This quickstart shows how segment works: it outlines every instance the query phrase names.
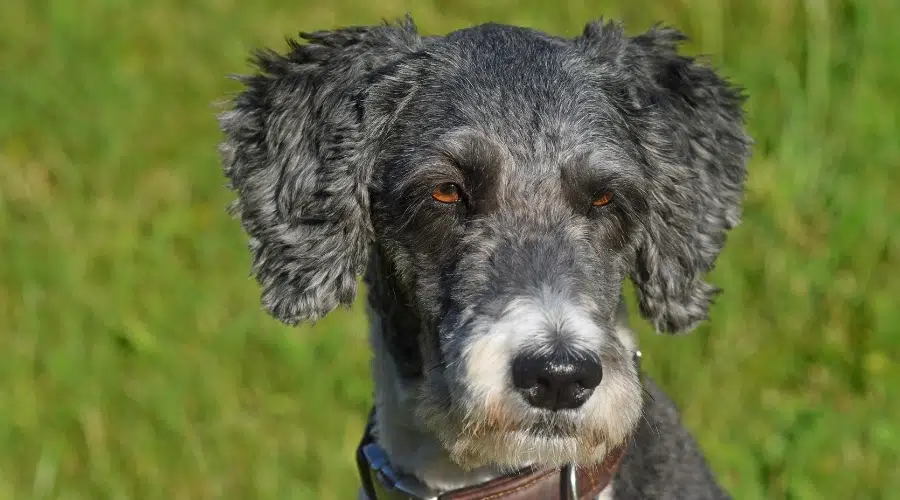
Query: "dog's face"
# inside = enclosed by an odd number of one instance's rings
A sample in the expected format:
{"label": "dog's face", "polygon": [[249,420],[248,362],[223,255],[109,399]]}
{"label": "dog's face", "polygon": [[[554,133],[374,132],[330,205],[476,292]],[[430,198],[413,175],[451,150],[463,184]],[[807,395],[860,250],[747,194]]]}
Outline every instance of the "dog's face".
{"label": "dog's face", "polygon": [[357,279],[371,250],[391,282],[389,291],[414,325],[416,413],[462,466],[593,463],[627,438],[641,416],[641,389],[629,338],[616,325],[623,281],[630,276],[637,286],[642,313],[662,331],[687,331],[704,318],[714,289],[701,280],[723,245],[725,232],[737,223],[748,141],[742,129],[739,93],[707,69],[675,54],[676,32],[661,30],[629,40],[616,26],[593,24],[575,41],[552,37],[530,30],[488,25],[434,38],[420,38],[410,23],[308,35],[311,45],[294,46],[290,56],[263,55],[258,62],[264,74],[248,79],[249,88],[224,117],[226,170],[240,196],[236,207],[251,238],[256,275],[264,287],[263,302],[274,315],[289,323],[321,317],[338,304],[353,301]]}
{"label": "dog's face", "polygon": [[[415,86],[384,137],[370,190],[375,239],[423,324],[419,340],[425,370],[417,410],[460,463],[520,466],[525,462],[594,461],[626,438],[641,413],[641,389],[630,351],[617,335],[615,320],[623,282],[634,260],[634,235],[647,213],[642,151],[621,108],[602,91],[606,74],[590,72],[570,43],[532,37],[528,32],[490,32],[434,49],[423,63]],[[510,65],[524,52],[535,55]]]}

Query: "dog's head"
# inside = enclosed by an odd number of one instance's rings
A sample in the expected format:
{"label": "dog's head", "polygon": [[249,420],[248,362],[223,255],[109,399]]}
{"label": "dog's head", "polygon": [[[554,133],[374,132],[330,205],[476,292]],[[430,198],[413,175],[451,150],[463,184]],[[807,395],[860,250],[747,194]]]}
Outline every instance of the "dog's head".
{"label": "dog's head", "polygon": [[288,323],[317,319],[355,298],[358,278],[373,254],[415,325],[419,370],[417,413],[461,465],[591,463],[627,438],[641,414],[641,389],[631,347],[615,326],[623,282],[629,276],[637,287],[641,313],[662,332],[688,331],[705,318],[715,289],[703,280],[724,244],[726,232],[738,222],[749,140],[743,130],[741,93],[711,70],[675,52],[682,35],[667,28],[628,38],[615,24],[592,23],[574,40],[514,27],[487,24],[441,37],[420,37],[409,19],[405,23],[308,34],[285,55],[263,51],[255,60],[261,72],[244,80],[248,87],[221,120],[227,137],[222,148],[226,173],[239,196],[234,208],[249,236],[255,274],[263,287],[263,304],[274,316]]}

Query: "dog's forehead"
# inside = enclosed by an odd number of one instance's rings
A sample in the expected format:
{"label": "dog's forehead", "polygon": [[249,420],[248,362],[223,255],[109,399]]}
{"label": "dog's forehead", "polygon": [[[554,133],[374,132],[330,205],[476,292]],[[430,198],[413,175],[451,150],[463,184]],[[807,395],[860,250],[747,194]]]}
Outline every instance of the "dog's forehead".
{"label": "dog's forehead", "polygon": [[517,174],[541,173],[548,174],[566,165],[591,165],[586,159],[606,156],[619,150],[614,156],[628,156],[621,151],[630,147],[623,118],[594,83],[596,69],[568,40],[554,37],[533,30],[500,25],[483,25],[433,39],[427,51],[430,57],[417,60],[423,65],[413,91],[404,102],[404,109],[394,126],[400,128],[405,151],[418,150],[422,154],[441,152],[489,151],[491,160],[484,167],[515,164]]}
{"label": "dog's forehead", "polygon": [[[577,113],[578,101],[583,99],[588,88],[578,74],[583,60],[568,41],[553,38],[536,31],[510,27],[489,25],[454,33],[432,45],[429,72],[421,83],[421,95],[436,101],[447,100],[458,117],[476,121],[488,121],[499,124],[505,121],[529,122],[540,119],[561,118],[561,114]],[[531,123],[532,128],[542,124]]]}
{"label": "dog's forehead", "polygon": [[573,81],[566,71],[571,69],[577,52],[568,40],[551,36],[535,30],[499,25],[485,25],[479,27],[458,31],[434,43],[433,52],[435,59],[443,63],[442,68],[447,75],[455,75],[459,78],[477,82],[483,87],[515,88],[521,91],[534,90],[546,91],[561,87]]}

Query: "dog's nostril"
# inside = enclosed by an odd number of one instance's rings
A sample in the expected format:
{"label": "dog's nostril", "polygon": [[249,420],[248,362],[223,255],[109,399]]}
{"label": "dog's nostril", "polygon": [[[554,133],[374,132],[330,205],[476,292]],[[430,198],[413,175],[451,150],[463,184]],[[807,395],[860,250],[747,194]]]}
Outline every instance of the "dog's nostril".
{"label": "dog's nostril", "polygon": [[559,354],[522,354],[513,360],[512,371],[513,383],[528,403],[535,407],[553,410],[578,408],[585,403],[602,380],[602,369],[599,362],[589,358],[576,358]]}
{"label": "dog's nostril", "polygon": [[591,361],[586,362],[580,362],[581,365],[578,369],[580,374],[576,381],[582,388],[592,390],[596,388],[600,383],[602,379],[602,368],[599,362]]}

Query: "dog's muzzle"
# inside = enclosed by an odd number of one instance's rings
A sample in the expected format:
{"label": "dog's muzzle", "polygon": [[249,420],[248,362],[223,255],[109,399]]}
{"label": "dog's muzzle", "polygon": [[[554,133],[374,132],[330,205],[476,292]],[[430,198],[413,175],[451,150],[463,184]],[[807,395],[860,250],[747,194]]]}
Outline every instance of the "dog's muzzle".
{"label": "dog's muzzle", "polygon": [[[529,468],[476,485],[440,494],[436,494],[414,477],[396,470],[390,463],[386,453],[376,442],[373,434],[374,408],[370,414],[363,437],[357,449],[357,464],[366,500],[474,500],[488,498],[503,498],[507,500],[545,499],[550,500],[585,500],[594,498],[610,485],[626,450],[625,444],[611,450],[601,464],[583,467],[569,465],[559,469],[539,470]],[[639,366],[642,352],[636,350],[633,361]]]}

